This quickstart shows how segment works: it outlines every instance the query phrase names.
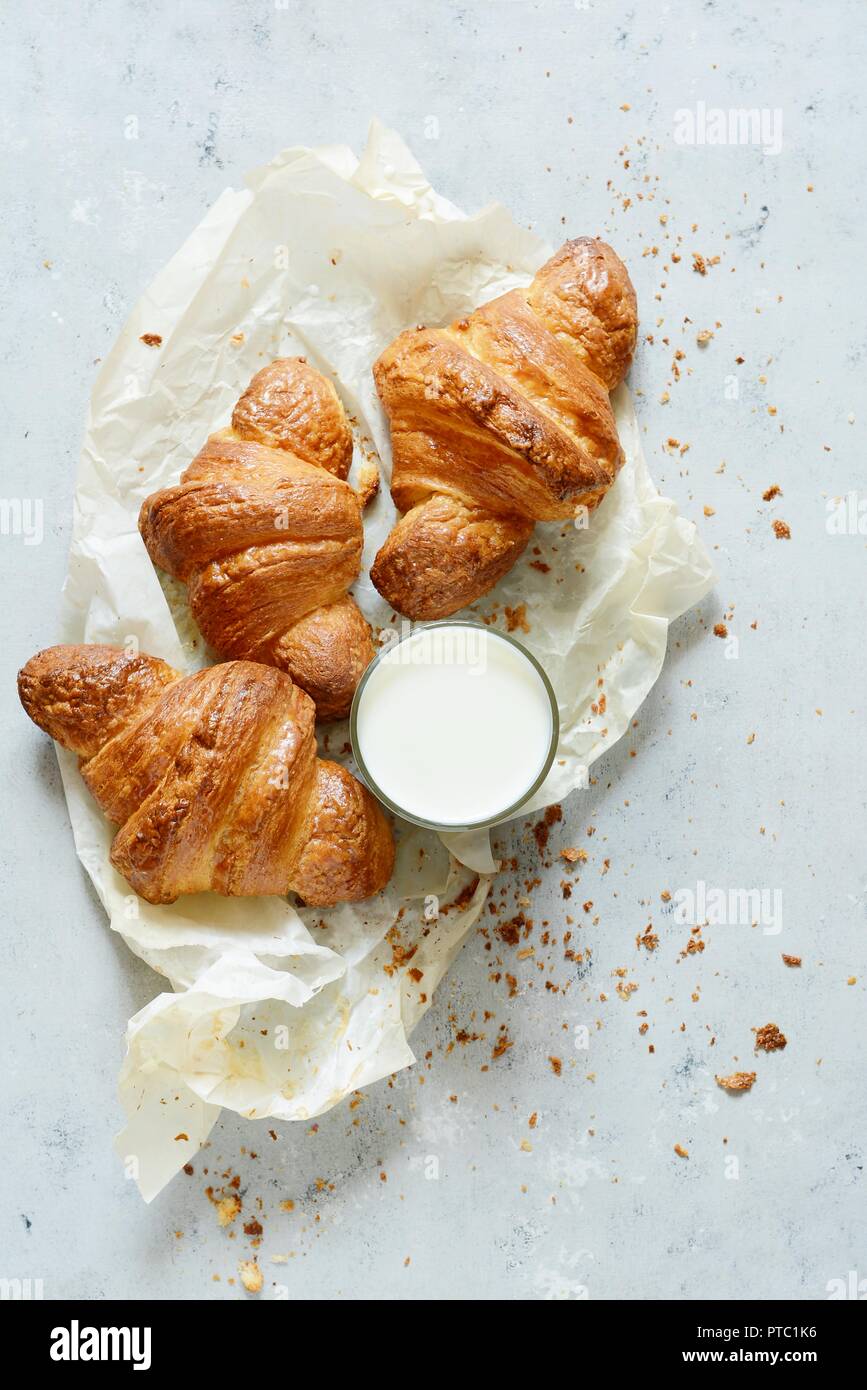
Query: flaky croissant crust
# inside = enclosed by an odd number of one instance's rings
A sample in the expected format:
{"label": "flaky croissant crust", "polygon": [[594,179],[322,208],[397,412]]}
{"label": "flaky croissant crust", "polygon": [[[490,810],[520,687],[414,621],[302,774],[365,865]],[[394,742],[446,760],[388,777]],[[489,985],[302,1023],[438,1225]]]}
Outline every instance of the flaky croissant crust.
{"label": "flaky croissant crust", "polygon": [[352,457],[352,437],[334,386],[301,358],[276,359],[256,374],[234,409],[231,427],[212,435],[175,486],[150,495],[141,509],[139,528],[153,563],[187,584],[193,614],[206,640],[223,658],[254,660],[284,669],[314,699],[321,720],[346,716],[358,679],[374,654],[368,626],[348,592],[360,569],[363,535],[359,498],[346,481]]}
{"label": "flaky croissant crust", "polygon": [[612,484],[623,459],[608,394],[626,375],[637,338],[636,296],[623,263],[605,242],[583,237],[567,243],[543,266],[527,289],[508,292],[443,330],[416,328],[400,334],[374,365],[375,384],[391,424],[393,456],[392,495],[402,516],[376,557],[370,576],[379,591],[396,609],[417,620],[445,617],[481,596],[511,568],[527,543],[537,521],[571,519],[578,507],[595,508]]}
{"label": "flaky croissant crust", "polygon": [[120,826],[112,844],[111,861],[139,895],[153,903],[170,903],[182,894],[211,890],[232,896],[297,893],[308,903],[322,906],[365,898],[385,887],[395,858],[392,834],[380,806],[347,770],[316,755],[313,701],[280,670],[246,661],[228,662],[184,677],[160,660],[99,644],[52,647],[34,656],[19,673],[19,695],[25,710],[37,725],[80,756],[83,779],[109,819]]}

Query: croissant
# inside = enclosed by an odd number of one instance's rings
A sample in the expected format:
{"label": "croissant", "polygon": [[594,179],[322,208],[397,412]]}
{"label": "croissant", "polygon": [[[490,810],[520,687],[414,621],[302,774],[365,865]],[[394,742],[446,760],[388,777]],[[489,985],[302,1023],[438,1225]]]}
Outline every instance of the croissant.
{"label": "croissant", "polygon": [[401,333],[374,364],[375,384],[390,422],[393,452],[392,497],[402,515],[379,551],[370,572],[373,584],[392,607],[413,620],[444,618],[481,597],[514,565],[530,539],[536,522],[567,519],[599,505],[624,460],[608,395],[627,373],[637,338],[636,296],[624,265],[607,243],[592,238],[568,241],[538,272],[528,288],[506,293],[443,330],[417,328]]}
{"label": "croissant", "polygon": [[302,358],[277,359],[256,374],[234,408],[231,427],[212,435],[176,485],[150,495],[141,507],[139,530],[154,564],[187,584],[192,612],[206,640],[221,657],[267,663],[285,671],[314,699],[319,719],[345,717],[361,673],[374,655],[368,625],[347,590],[360,572],[363,532],[359,499],[346,481],[352,457],[352,438],[340,401],[332,384]]}
{"label": "croissant", "polygon": [[309,904],[322,906],[369,897],[388,882],[395,850],[390,828],[377,802],[343,767],[316,757],[314,703],[284,672],[245,660],[218,665],[184,677],[161,660],[102,645],[55,646],[36,654],[19,673],[19,696],[26,712],[41,729],[80,756],[83,779],[108,818],[120,826],[112,844],[111,862],[141,897],[152,903],[170,903],[180,895],[208,890],[239,896],[296,892]]}

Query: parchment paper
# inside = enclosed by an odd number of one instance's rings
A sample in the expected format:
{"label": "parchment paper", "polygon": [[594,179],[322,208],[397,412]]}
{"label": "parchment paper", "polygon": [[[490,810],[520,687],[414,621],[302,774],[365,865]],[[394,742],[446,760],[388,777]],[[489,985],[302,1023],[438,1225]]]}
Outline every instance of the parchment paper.
{"label": "parchment paper", "polygon": [[[254,371],[274,356],[299,351],[334,378],[356,430],[356,461],[378,453],[385,477],[382,493],[366,514],[365,570],[354,594],[376,628],[392,628],[395,619],[368,582],[367,567],[395,519],[388,493],[389,439],[370,376],[371,363],[398,331],[413,323],[443,323],[532,276],[550,250],[496,205],[468,217],[435,193],[399,137],[374,121],[361,161],[346,147],[291,148],[248,177],[243,191],[227,190],[142,297],[106,361],[94,388],[75,501],[74,535],[64,601],[62,640],[131,643],[188,671],[212,659],[190,619],[182,588],[155,573],[136,529],[140,503],[152,490],[173,483],[212,430],[222,426]],[[116,1144],[128,1174],[150,1201],[203,1143],[224,1105],[245,1116],[308,1120],[355,1090],[414,1062],[407,1039],[483,905],[495,866],[486,835],[437,836],[399,825],[397,870],[385,893],[365,904],[323,911],[295,910],[285,899],[225,899],[207,893],[155,908],[136,898],[107,858],[113,832],[82,785],[74,756],[58,750],[77,851],[117,932],[171,987],[130,1020],[119,1090],[128,1121]],[[527,810],[541,808],[585,783],[589,765],[622,734],[661,670],[669,622],[708,592],[714,576],[702,541],[649,480],[629,393],[621,387],[614,403],[628,463],[586,531],[560,524],[537,528],[537,545],[475,610],[509,627],[541,658],[558,693],[562,742],[550,776]],[[328,755],[345,761],[343,725],[326,733]],[[139,341],[143,333],[162,336],[158,349]],[[600,675],[607,700],[598,710]]]}

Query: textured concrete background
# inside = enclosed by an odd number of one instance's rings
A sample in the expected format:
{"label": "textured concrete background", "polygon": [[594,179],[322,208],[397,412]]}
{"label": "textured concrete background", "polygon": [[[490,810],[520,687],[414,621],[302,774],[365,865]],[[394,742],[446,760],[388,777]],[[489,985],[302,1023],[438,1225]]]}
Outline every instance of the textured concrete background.
{"label": "textured concrete background", "polygon": [[[629,5],[620,0],[477,0],[476,4],[135,2],[60,7],[43,1],[6,9],[3,57],[4,228],[14,247],[3,271],[4,497],[43,499],[44,543],[2,536],[2,786],[8,810],[0,852],[4,920],[2,1276],[43,1278],[47,1297],[242,1297],[235,1267],[255,1246],[241,1224],[259,1219],[266,1296],[416,1298],[826,1298],[831,1280],[865,1279],[863,587],[865,535],[829,532],[827,498],[863,487],[863,381],[864,29],[856,2]],[[521,822],[500,848],[520,862],[495,888],[506,921],[522,910],[534,927],[518,946],[474,932],[416,1040],[420,1066],[320,1120],[315,1133],[224,1118],[209,1150],[148,1209],[121,1174],[109,1144],[121,1118],[113,1095],[126,1018],[154,994],[157,980],[110,935],[73,850],[53,752],[16,706],[13,671],[53,637],[69,534],[74,472],[91,379],[136,297],[224,187],[289,143],[347,142],[360,149],[372,113],[399,128],[440,191],[467,209],[497,198],[549,239],[601,231],[630,264],[646,332],[632,376],[655,478],[702,527],[719,569],[717,593],[673,630],[667,667],[630,736],[599,767],[596,787],[567,801],[544,850]],[[781,932],[746,923],[704,927],[705,950],[680,958],[691,935],[660,897],[697,884],[782,893]],[[782,146],[678,144],[677,111],[700,106],[781,112]],[[226,1170],[240,1175],[244,1216],[224,1231],[203,1189]],[[786,1051],[753,1057],[751,1029],[774,1020],[789,1037]],[[759,1073],[751,1094],[725,1095],[713,1075],[742,1068]],[[651,954],[634,943],[649,921],[660,942]],[[588,861],[567,869],[560,848],[584,848]],[[503,1024],[514,1045],[491,1059]],[[792,538],[777,540],[772,520],[788,522]]]}

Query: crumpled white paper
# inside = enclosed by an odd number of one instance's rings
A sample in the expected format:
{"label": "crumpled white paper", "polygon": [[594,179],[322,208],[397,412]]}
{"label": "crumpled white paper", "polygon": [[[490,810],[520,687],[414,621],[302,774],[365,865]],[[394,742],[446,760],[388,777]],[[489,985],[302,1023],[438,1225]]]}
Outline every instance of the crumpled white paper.
{"label": "crumpled white paper", "polygon": [[[389,436],[373,387],[370,365],[395,334],[410,324],[446,322],[505,289],[528,281],[550,251],[497,205],[469,218],[434,192],[399,137],[374,121],[361,161],[347,147],[291,148],[249,177],[244,191],[227,190],[142,297],[106,361],[94,388],[75,501],[74,535],[64,601],[64,641],[131,642],[187,671],[211,659],[190,618],[181,587],[155,573],[136,529],[140,503],[154,489],[173,483],[211,431],[223,425],[254,371],[275,356],[299,351],[334,378],[356,430],[356,459],[378,452],[387,481]],[[116,931],[172,986],[130,1020],[119,1092],[128,1118],[116,1148],[149,1201],[204,1142],[223,1105],[245,1116],[308,1120],[359,1088],[414,1062],[407,1038],[483,906],[494,864],[486,834],[444,836],[451,853],[430,833],[399,825],[397,871],[385,892],[367,903],[325,911],[296,910],[281,898],[227,899],[208,893],[153,907],[138,899],[109,863],[112,830],[86,791],[72,754],[58,750],[76,847]],[[661,670],[669,622],[709,591],[714,575],[696,529],[656,492],[646,468],[629,393],[621,387],[614,402],[627,464],[586,531],[559,524],[537,528],[536,544],[476,612],[510,623],[545,665],[559,697],[562,742],[551,775],[525,812],[550,804],[585,782],[587,767],[622,734]],[[396,515],[385,487],[366,515],[365,571],[354,592],[369,621],[381,629],[395,620],[366,578],[369,564]],[[344,760],[345,728],[325,732],[328,755]],[[158,351],[140,342],[142,333],[162,336]],[[601,675],[606,702],[598,711]]]}

